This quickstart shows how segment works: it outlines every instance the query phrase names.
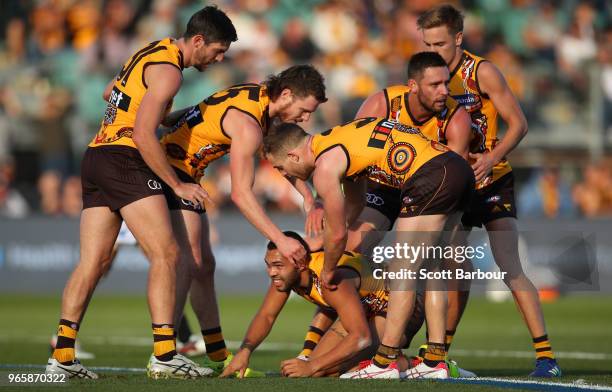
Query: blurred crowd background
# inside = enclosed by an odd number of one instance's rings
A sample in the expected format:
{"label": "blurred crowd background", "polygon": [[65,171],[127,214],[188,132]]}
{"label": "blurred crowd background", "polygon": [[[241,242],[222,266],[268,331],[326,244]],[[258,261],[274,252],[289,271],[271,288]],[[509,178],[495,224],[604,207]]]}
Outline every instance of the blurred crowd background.
{"label": "blurred crowd background", "polygon": [[[19,218],[38,214],[77,217],[81,208],[79,169],[81,156],[99,126],[105,106],[101,96],[104,87],[131,54],[144,44],[168,36],[180,37],[190,15],[208,3],[201,0],[1,0],[0,9],[0,217]],[[464,47],[491,60],[501,69],[522,105],[529,122],[530,133],[511,158],[517,178],[517,195],[519,216],[552,218],[585,216],[589,218],[612,217],[612,3],[606,0],[468,0],[451,2],[466,11]],[[187,69],[182,90],[174,102],[176,109],[195,104],[214,91],[237,83],[262,81],[267,76],[295,63],[313,63],[325,76],[330,99],[305,127],[316,133],[353,117],[364,98],[387,85],[404,83],[406,59],[423,48],[415,21],[424,10],[441,2],[433,0],[219,0],[215,3],[229,14],[238,31],[239,41],[232,45],[227,60],[212,67],[202,74]],[[298,214],[302,200],[273,168],[261,161],[254,188],[268,208]],[[207,190],[214,196],[217,208],[231,208],[229,172],[226,161],[219,161],[207,173]]]}

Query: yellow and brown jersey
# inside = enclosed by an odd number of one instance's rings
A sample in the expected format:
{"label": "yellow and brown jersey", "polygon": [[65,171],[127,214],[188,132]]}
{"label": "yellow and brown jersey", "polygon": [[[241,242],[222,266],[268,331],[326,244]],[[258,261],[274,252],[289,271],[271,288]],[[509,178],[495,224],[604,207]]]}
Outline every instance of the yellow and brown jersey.
{"label": "yellow and brown jersey", "polygon": [[363,176],[372,181],[396,188],[400,188],[421,166],[433,158],[450,150],[445,146],[423,135],[419,129],[383,118],[369,117],[354,120],[345,124],[337,126],[313,137],[311,147],[316,159],[324,153],[333,148],[340,146],[346,154],[348,164],[345,176],[351,180]]}
{"label": "yellow and brown jersey", "polygon": [[410,87],[406,85],[397,85],[388,87],[383,90],[387,106],[387,113],[386,117],[391,120],[419,129],[426,137],[447,145],[446,132],[447,127],[456,111],[460,107],[455,100],[451,99],[447,101],[446,107],[442,112],[435,114],[423,121],[419,121],[414,118],[410,109],[408,97],[410,92]]}
{"label": "yellow and brown jersey", "polygon": [[[488,95],[481,92],[477,76],[478,68],[485,60],[464,50],[462,58],[456,68],[451,71],[451,78],[449,86],[450,96],[467,110],[471,116],[473,129],[477,137],[471,150],[475,152],[491,151],[499,141],[497,137],[498,127],[498,112]],[[507,160],[505,158],[493,167],[491,175],[475,185],[478,190],[497,180],[512,170]]]}
{"label": "yellow and brown jersey", "polygon": [[229,109],[235,109],[251,117],[265,130],[269,125],[269,116],[268,111],[269,101],[266,86],[257,84],[242,84],[217,92],[189,110],[171,131],[162,138],[161,143],[172,166],[188,174],[198,183],[203,176],[205,168],[213,161],[228,153],[231,145],[232,140],[223,128],[223,121]]}
{"label": "yellow and brown jersey", "polygon": [[[183,55],[173,39],[168,38],[151,43],[137,52],[126,62],[121,71],[117,76],[108,100],[108,104],[99,131],[89,145],[89,147],[95,147],[113,145],[120,145],[136,148],[132,136],[138,109],[148,87],[144,77],[145,70],[149,65],[160,64],[169,64],[177,67],[181,72],[183,68]],[[171,101],[165,111],[170,111],[172,103]]]}
{"label": "yellow and brown jersey", "polygon": [[[361,255],[356,253],[345,251],[337,263],[337,268],[349,268],[355,271],[359,275],[360,281],[359,294],[361,302],[368,318],[378,315],[386,315],[389,293],[385,286],[384,279],[375,279],[368,263]],[[311,259],[308,266],[310,273],[310,278],[309,287],[305,289],[295,289],[294,291],[308,301],[328,310],[333,310],[323,298],[321,288],[321,273],[324,263],[324,252],[321,250],[310,253]]]}

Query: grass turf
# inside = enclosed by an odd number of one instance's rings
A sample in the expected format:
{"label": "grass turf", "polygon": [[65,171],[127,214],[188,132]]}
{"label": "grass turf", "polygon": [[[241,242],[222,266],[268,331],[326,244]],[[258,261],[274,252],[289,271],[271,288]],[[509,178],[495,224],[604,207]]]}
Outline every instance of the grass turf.
{"label": "grass turf", "polygon": [[[470,303],[455,338],[450,354],[462,367],[474,371],[480,376],[523,378],[533,369],[533,358],[514,358],[504,353],[496,357],[468,354],[465,350],[492,350],[528,352],[532,350],[530,338],[512,302],[494,304],[475,297]],[[100,337],[126,338],[138,337],[140,341],[150,338],[150,324],[144,297],[94,296],[79,336],[86,350],[96,353],[96,359],[83,361],[86,366],[141,367],[146,365],[151,348],[146,345],[124,345],[100,341]],[[5,325],[0,334],[1,364],[45,364],[49,353],[46,341],[56,327],[60,303],[60,297],[12,295],[1,295],[0,309]],[[276,377],[256,380],[224,380],[212,379],[192,381],[167,380],[154,382],[139,374],[101,372],[102,379],[95,382],[81,381],[71,382],[69,388],[88,390],[110,390],[149,391],[175,389],[186,391],[210,388],[216,391],[253,389],[316,391],[332,388],[336,391],[370,389],[375,385],[376,390],[405,390],[406,383],[366,381],[345,383],[332,379],[287,380]],[[608,311],[612,298],[599,296],[576,296],[561,299],[554,303],[543,305],[554,351],[562,353],[567,352],[604,353],[609,359],[612,354],[612,333],[609,327],[612,321],[612,313]],[[223,331],[227,340],[240,341],[261,300],[260,296],[223,296],[220,301]],[[267,341],[300,344],[314,310],[313,306],[296,297],[287,304]],[[564,376],[554,381],[571,382],[581,379],[589,383],[612,385],[612,361],[565,358],[559,355]],[[281,360],[293,357],[300,351],[296,350],[256,351],[252,358],[251,367],[277,373]],[[419,382],[413,385],[419,390],[456,391],[503,390],[490,386],[443,384],[436,382]],[[190,310],[188,314],[192,327],[198,327]],[[414,347],[425,339],[420,335],[413,342]],[[26,372],[41,372],[21,368],[13,371]],[[40,386],[45,390],[53,390],[55,386]],[[3,369],[2,374],[12,370]],[[5,379],[0,384],[7,385]]]}

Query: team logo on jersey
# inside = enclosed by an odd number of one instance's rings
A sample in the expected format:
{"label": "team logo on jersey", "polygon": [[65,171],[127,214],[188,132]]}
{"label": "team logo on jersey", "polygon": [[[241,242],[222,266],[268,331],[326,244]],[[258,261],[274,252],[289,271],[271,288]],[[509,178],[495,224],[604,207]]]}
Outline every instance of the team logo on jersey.
{"label": "team logo on jersey", "polygon": [[390,149],[387,156],[388,164],[390,168],[395,174],[402,175],[406,174],[409,170],[414,160],[416,155],[416,151],[414,147],[406,142],[400,142],[393,145]]}
{"label": "team logo on jersey", "polygon": [[383,149],[385,145],[388,138],[394,128],[395,123],[389,120],[382,120],[376,124],[368,142],[368,147]]}
{"label": "team logo on jersey", "polygon": [[109,97],[108,102],[118,108],[122,110],[127,112],[129,108],[131,100],[131,97],[125,93],[120,91],[116,86],[114,86]]}
{"label": "team logo on jersey", "polygon": [[390,103],[390,116],[388,117],[394,121],[399,121],[400,114],[402,106],[401,103],[402,98],[401,96],[397,96],[392,99]]}

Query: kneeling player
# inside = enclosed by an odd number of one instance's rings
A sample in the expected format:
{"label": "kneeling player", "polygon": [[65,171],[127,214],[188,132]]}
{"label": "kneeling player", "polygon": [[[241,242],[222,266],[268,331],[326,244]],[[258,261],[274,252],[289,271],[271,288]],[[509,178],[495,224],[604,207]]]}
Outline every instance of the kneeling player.
{"label": "kneeling player", "polygon": [[[321,273],[323,266],[324,252],[320,250],[308,253],[305,260],[296,267],[288,258],[282,256],[274,243],[269,242],[265,258],[268,274],[272,281],[263,303],[251,323],[240,349],[222,375],[227,376],[237,372],[241,378],[249,364],[250,355],[269,333],[278,315],[293,291],[308,301],[318,305],[319,309],[314,323],[310,329],[319,332],[323,336],[308,358],[298,358],[287,360],[282,363],[283,375],[291,377],[316,377],[332,375],[345,371],[358,364],[360,360],[370,357],[375,351],[384,330],[389,291],[385,289],[384,280],[374,278],[368,262],[358,254],[345,251],[337,262],[337,290],[323,292],[321,285]],[[402,344],[407,345],[423,323],[422,307],[417,307],[402,337]],[[286,235],[299,241],[309,250],[307,243],[295,232],[285,232]],[[399,369],[404,370],[408,367],[408,361],[402,356],[398,363]],[[337,315],[339,320],[335,321]]]}

